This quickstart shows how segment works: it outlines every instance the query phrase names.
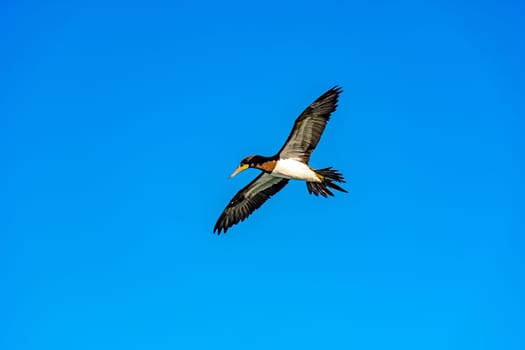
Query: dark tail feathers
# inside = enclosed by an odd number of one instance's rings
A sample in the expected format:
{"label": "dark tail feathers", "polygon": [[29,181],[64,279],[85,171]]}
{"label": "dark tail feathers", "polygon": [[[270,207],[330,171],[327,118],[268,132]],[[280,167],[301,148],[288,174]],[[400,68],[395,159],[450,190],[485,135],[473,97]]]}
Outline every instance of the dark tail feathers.
{"label": "dark tail feathers", "polygon": [[331,167],[315,170],[316,174],[320,175],[322,181],[321,183],[311,182],[307,182],[308,193],[318,196],[319,194],[324,197],[331,196],[335,196],[329,188],[331,188],[343,192],[348,193],[347,191],[334,183],[334,182],[345,183],[343,175],[336,170]]}

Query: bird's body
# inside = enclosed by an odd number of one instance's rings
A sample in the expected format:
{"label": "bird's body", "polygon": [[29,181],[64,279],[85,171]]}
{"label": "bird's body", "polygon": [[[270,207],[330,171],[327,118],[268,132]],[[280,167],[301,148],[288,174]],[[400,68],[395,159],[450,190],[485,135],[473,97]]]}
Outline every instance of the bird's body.
{"label": "bird's body", "polygon": [[293,159],[288,159],[279,159],[276,163],[275,167],[270,174],[273,176],[288,179],[302,180],[310,182],[322,182],[320,177],[311,167],[304,163],[300,161]]}
{"label": "bird's body", "polygon": [[291,179],[306,181],[308,192],[317,196],[320,195],[324,197],[333,196],[331,189],[348,192],[334,182],[345,182],[342,175],[331,167],[322,169],[314,169],[308,165],[311,153],[317,145],[332,112],[336,110],[338,97],[342,90],[338,86],[329,90],[310,105],[297,119],[290,135],[282,148],[275,156],[267,157],[257,155],[247,157],[242,160],[238,168],[232,173],[231,177],[248,168],[254,168],[262,170],[261,174],[236,194],[221,214],[214,228],[214,232],[220,233],[225,232],[232,226],[245,219],[268,199],[283,188]]}

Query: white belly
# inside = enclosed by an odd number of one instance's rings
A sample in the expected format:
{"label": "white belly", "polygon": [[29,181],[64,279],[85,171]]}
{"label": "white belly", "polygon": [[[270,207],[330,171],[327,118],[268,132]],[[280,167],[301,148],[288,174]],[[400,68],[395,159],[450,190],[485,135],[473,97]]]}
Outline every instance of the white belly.
{"label": "white belly", "polygon": [[277,163],[274,169],[271,174],[274,176],[283,178],[292,179],[303,180],[311,182],[321,182],[315,172],[307,165],[303,163],[296,160],[290,159],[280,159]]}

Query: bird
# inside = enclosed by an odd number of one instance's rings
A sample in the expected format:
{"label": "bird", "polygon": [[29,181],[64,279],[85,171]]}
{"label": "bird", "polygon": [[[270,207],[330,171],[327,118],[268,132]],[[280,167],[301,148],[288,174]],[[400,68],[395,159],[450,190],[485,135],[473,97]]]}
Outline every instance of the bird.
{"label": "bird", "polygon": [[331,167],[316,169],[309,166],[310,157],[317,145],[332,113],[336,110],[339,96],[343,91],[341,87],[334,86],[319,97],[302,112],[296,120],[289,136],[284,144],[277,154],[269,157],[254,155],[244,158],[236,169],[229,177],[232,178],[241,172],[249,168],[254,168],[262,171],[256,178],[238,192],[231,200],[218,218],[213,231],[219,235],[247,218],[271,197],[284,188],[290,180],[305,180],[309,194],[326,197],[334,196],[332,189],[347,193],[348,192],[335,183],[345,183],[343,175]]}

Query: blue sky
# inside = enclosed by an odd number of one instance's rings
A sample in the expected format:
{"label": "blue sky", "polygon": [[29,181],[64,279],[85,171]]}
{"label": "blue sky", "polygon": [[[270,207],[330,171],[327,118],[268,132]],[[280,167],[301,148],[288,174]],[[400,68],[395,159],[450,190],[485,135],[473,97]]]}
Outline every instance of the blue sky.
{"label": "blue sky", "polygon": [[[0,143],[3,226],[0,242],[0,340],[1,349],[321,349],[524,349],[525,303],[523,216],[523,126],[525,86],[524,5],[518,1],[425,1],[312,2],[96,1],[56,1],[4,1],[0,6]],[[244,157],[251,154],[273,155],[282,145],[297,115],[325,90],[337,84],[344,88],[339,105],[310,163],[314,167],[333,166],[347,176],[349,193],[326,199],[309,196],[303,183],[291,183],[247,220],[219,237],[211,233],[215,220],[233,195],[259,173],[249,169],[230,181],[227,177]]]}

